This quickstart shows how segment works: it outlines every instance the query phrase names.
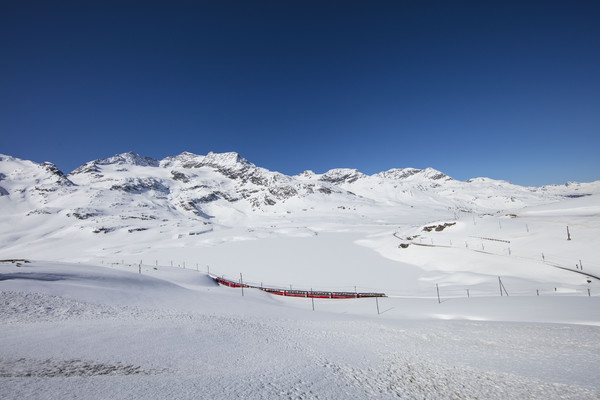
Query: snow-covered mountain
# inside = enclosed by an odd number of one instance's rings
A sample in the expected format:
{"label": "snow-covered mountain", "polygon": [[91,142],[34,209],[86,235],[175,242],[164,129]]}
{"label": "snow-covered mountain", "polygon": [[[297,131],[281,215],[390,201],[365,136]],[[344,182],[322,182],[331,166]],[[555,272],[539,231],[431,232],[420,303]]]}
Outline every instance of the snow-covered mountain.
{"label": "snow-covered mountain", "polygon": [[167,232],[168,227],[185,227],[187,233],[196,234],[211,230],[214,226],[259,225],[271,222],[273,217],[294,218],[326,217],[341,218],[373,217],[377,215],[405,214],[412,209],[427,210],[423,212],[455,214],[462,212],[484,213],[505,212],[529,206],[553,202],[565,198],[600,192],[600,181],[541,187],[522,187],[505,182],[481,177],[464,182],[455,180],[439,171],[429,168],[423,170],[411,168],[394,169],[369,176],[354,169],[334,169],[322,174],[307,171],[293,177],[258,167],[236,153],[210,153],[204,156],[186,152],[159,161],[130,152],[88,162],[65,176],[55,165],[46,162],[41,164],[4,155],[0,156],[0,203],[3,216],[18,218],[23,223],[37,215],[35,224],[48,224],[48,231],[75,229],[98,234],[119,231],[130,233],[156,229]]}
{"label": "snow-covered mountain", "polygon": [[[50,395],[153,398],[165,396],[231,398],[243,393],[251,398],[301,397],[338,398],[342,392],[353,398],[481,398],[598,399],[599,278],[600,182],[528,188],[482,177],[461,182],[433,169],[394,169],[369,176],[353,169],[335,169],[320,175],[308,170],[294,177],[260,168],[235,153],[199,155],[185,153],[159,160],[128,153],[86,163],[66,176],[51,163],[37,163],[0,155],[0,292],[1,303],[0,398],[46,398]],[[344,300],[275,296],[259,290],[242,291],[214,284],[207,273],[255,285],[303,290],[387,293],[387,297]]]}

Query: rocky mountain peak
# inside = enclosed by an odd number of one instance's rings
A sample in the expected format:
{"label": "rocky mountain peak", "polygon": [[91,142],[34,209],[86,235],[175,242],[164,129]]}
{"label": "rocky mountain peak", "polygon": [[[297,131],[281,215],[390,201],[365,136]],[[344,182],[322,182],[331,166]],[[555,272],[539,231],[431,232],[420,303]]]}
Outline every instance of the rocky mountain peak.
{"label": "rocky mountain peak", "polygon": [[48,162],[44,162],[40,164],[42,168],[51,174],[51,176],[55,177],[57,183],[68,186],[74,185],[73,184],[64,174],[58,167],[52,163]]}
{"label": "rocky mountain peak", "polygon": [[131,151],[126,153],[117,154],[111,157],[94,161],[98,165],[111,165],[113,164],[122,165],[149,166],[158,168],[159,164],[158,160],[148,157],[143,156]]}
{"label": "rocky mountain peak", "polygon": [[311,178],[315,176],[316,174],[311,170],[306,170],[301,173],[297,175],[296,176],[296,177],[301,178]]}
{"label": "rocky mountain peak", "polygon": [[449,181],[453,180],[452,178],[445,174],[439,171],[432,168],[426,168],[426,169],[421,172],[423,172],[423,176],[429,179],[434,180],[438,180]]}
{"label": "rocky mountain peak", "polygon": [[160,166],[166,168],[170,168],[178,166],[184,168],[196,168],[201,166],[204,156],[199,155],[189,152],[185,151],[175,156],[171,156],[167,157],[160,161]]}
{"label": "rocky mountain peak", "polygon": [[159,161],[149,157],[142,156],[134,152],[129,152],[115,155],[104,159],[100,159],[89,162],[79,167],[70,173],[69,176],[85,173],[98,175],[100,172],[98,166],[113,165],[123,165],[142,166],[159,167]]}
{"label": "rocky mountain peak", "polygon": [[319,180],[335,184],[346,183],[352,183],[367,176],[355,169],[340,168],[330,170],[321,176]]}
{"label": "rocky mountain peak", "polygon": [[219,168],[255,168],[256,166],[241,156],[236,152],[216,153],[210,152],[203,158],[203,165]]}
{"label": "rocky mountain peak", "polygon": [[421,169],[409,168],[403,168],[399,169],[395,168],[387,171],[384,171],[374,175],[375,176],[380,178],[387,179],[398,180],[405,179],[418,173],[423,171]]}

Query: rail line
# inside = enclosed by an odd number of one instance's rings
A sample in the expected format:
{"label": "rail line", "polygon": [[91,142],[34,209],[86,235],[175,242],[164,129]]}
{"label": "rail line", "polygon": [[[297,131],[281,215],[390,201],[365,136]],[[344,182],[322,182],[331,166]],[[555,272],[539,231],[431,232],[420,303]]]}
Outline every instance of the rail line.
{"label": "rail line", "polygon": [[385,293],[363,292],[348,292],[326,291],[286,290],[288,289],[270,288],[246,284],[225,279],[221,277],[215,277],[211,277],[219,284],[234,288],[248,288],[257,289],[275,295],[290,297],[312,298],[327,299],[345,299],[360,298],[387,297]]}

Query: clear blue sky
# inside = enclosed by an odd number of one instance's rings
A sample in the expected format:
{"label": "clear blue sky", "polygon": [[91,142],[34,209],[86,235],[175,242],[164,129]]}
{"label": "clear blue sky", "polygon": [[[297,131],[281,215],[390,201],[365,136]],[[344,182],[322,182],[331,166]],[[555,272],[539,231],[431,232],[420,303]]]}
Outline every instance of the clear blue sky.
{"label": "clear blue sky", "polygon": [[457,179],[485,176],[525,185],[600,180],[600,1],[310,1],[94,1],[53,1],[0,0],[0,153],[37,161],[52,161],[66,173],[87,161],[131,150],[157,159],[187,151],[198,153],[235,151],[259,166],[293,175],[309,168],[319,173],[335,167],[355,168],[369,174],[397,167],[436,168]]}

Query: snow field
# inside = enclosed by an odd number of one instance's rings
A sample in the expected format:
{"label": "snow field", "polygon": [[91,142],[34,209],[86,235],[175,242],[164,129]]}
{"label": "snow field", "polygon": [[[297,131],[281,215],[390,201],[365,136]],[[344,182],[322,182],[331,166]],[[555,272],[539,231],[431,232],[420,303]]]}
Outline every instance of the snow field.
{"label": "snow field", "polygon": [[[441,399],[470,398],[593,399],[600,393],[597,382],[600,330],[586,324],[586,318],[598,321],[598,316],[588,312],[598,309],[598,297],[535,297],[554,313],[542,312],[536,321],[536,307],[527,308],[528,297],[449,300],[440,304],[431,299],[380,299],[381,315],[376,315],[372,299],[318,301],[314,313],[306,299],[278,298],[253,289],[244,291],[216,286],[203,273],[175,268],[160,268],[161,277],[85,265],[36,262],[17,267],[12,263],[3,263],[0,283],[3,327],[1,334],[0,394],[4,398],[47,398],[48,393],[61,398],[101,398],[114,397],[141,398],[233,398],[376,398]],[[478,307],[486,308],[486,302],[505,313],[480,310],[488,321],[462,321]]]}

